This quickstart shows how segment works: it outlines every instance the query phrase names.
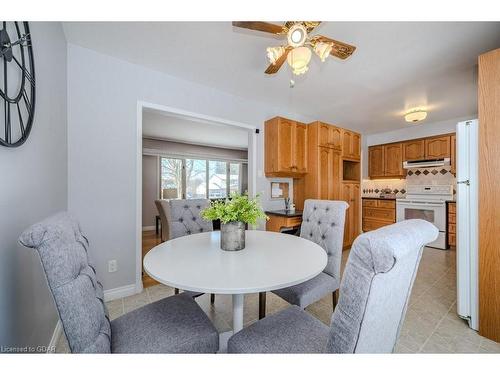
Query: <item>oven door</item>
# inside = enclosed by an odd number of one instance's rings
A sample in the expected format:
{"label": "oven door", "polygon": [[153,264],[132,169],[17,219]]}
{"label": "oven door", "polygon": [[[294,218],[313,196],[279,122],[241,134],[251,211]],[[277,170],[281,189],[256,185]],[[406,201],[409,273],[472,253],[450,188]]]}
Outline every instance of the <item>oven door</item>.
{"label": "oven door", "polygon": [[440,232],[446,232],[446,207],[444,202],[399,201],[397,201],[397,222],[412,219],[422,219],[430,222],[436,226]]}

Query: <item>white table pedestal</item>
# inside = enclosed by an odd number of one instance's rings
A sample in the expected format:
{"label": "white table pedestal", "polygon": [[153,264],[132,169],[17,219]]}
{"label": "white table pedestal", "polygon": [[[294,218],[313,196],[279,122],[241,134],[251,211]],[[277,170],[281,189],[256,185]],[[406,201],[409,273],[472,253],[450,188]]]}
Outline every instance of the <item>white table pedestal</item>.
{"label": "white table pedestal", "polygon": [[238,332],[243,329],[244,307],[244,295],[242,294],[233,294],[232,297],[233,319],[233,334]]}

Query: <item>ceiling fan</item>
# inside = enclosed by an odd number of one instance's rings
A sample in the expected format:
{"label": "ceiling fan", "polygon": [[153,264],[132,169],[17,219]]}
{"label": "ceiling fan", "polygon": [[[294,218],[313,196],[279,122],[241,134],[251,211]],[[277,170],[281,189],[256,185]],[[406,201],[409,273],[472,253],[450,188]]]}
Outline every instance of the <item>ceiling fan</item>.
{"label": "ceiling fan", "polygon": [[265,71],[266,74],[276,74],[286,60],[292,69],[292,72],[297,75],[304,74],[308,69],[308,65],[312,54],[311,49],[316,53],[323,63],[329,55],[342,59],[349,58],[357,47],[320,35],[311,36],[310,33],[322,22],[314,21],[288,21],[281,25],[264,22],[253,21],[245,22],[236,21],[231,24],[236,27],[265,32],[287,37],[287,44],[280,46],[267,48],[267,56],[271,64]]}

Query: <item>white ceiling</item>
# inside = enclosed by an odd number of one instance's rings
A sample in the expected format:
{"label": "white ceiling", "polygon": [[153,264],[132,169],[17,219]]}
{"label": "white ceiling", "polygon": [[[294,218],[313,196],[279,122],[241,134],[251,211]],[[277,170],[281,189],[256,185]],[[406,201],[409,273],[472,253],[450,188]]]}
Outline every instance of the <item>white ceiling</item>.
{"label": "white ceiling", "polygon": [[204,121],[197,121],[170,115],[164,112],[149,109],[145,109],[143,113],[143,137],[166,140],[199,145],[211,146],[235,149],[248,149],[248,130],[239,129],[233,126],[227,126],[219,124],[214,124]]}
{"label": "white ceiling", "polygon": [[213,87],[241,97],[264,102],[291,112],[369,133],[398,129],[408,126],[401,117],[405,110],[417,106],[426,106],[430,112],[424,124],[477,114],[477,55],[500,46],[500,23],[450,22],[434,23],[412,22],[406,23],[324,22],[315,32],[358,46],[352,57],[344,61],[330,58],[323,64],[314,55],[307,74],[296,79],[295,88],[289,88],[290,70],[285,65],[274,77],[263,74],[267,66],[265,47],[280,44],[279,40],[267,34],[233,28],[229,22],[189,22],[131,23],[108,22],[104,23],[65,23],[64,28],[68,42],[76,44],[166,73]]}

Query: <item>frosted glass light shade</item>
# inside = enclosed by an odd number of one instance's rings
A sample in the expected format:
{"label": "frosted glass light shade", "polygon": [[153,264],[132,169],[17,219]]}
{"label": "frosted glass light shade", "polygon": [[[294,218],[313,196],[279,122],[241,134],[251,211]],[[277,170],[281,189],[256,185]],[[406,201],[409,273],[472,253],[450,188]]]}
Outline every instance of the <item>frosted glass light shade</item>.
{"label": "frosted glass light shade", "polygon": [[309,48],[303,46],[301,47],[295,48],[288,54],[287,59],[288,64],[292,68],[292,72],[296,75],[304,74],[308,69],[308,64],[310,61],[312,53]]}
{"label": "frosted glass light shade", "polygon": [[405,116],[405,121],[408,122],[416,122],[424,120],[427,116],[427,112],[423,110],[418,109],[416,110],[412,110],[406,113]]}
{"label": "frosted glass light shade", "polygon": [[316,43],[314,47],[314,51],[321,60],[323,63],[329,55],[332,49],[332,43],[319,42],[317,43]]}

